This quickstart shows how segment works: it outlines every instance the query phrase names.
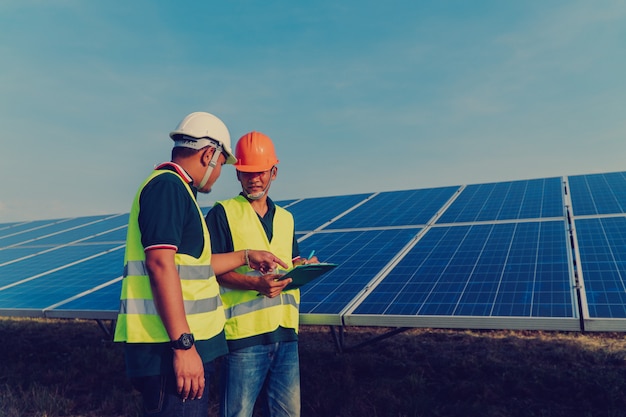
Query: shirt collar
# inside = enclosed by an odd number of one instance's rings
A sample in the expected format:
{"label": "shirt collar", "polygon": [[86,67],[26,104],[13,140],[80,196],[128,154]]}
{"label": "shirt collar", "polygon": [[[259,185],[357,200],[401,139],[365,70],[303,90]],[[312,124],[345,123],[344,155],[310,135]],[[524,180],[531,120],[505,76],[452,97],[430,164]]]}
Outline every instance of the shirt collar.
{"label": "shirt collar", "polygon": [[[267,196],[266,201],[268,208],[267,212],[265,216],[270,215],[273,217],[273,213],[275,212],[275,204],[269,196]],[[245,195],[243,191],[238,195],[245,197]]]}
{"label": "shirt collar", "polygon": [[155,167],[155,170],[168,170],[176,172],[179,175],[189,184],[192,184],[193,178],[188,174],[186,170],[179,165],[173,162],[165,162]]}

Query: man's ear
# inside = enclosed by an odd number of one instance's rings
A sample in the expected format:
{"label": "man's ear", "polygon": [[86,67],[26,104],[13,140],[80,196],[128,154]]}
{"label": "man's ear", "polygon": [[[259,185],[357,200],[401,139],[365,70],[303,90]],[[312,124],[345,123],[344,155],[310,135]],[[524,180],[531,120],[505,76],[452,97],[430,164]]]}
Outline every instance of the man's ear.
{"label": "man's ear", "polygon": [[271,172],[271,179],[272,181],[276,179],[277,175],[278,168],[277,166],[273,166]]}
{"label": "man's ear", "polygon": [[212,158],[216,149],[214,147],[208,146],[202,151],[201,160],[203,166],[207,166],[209,165]]}

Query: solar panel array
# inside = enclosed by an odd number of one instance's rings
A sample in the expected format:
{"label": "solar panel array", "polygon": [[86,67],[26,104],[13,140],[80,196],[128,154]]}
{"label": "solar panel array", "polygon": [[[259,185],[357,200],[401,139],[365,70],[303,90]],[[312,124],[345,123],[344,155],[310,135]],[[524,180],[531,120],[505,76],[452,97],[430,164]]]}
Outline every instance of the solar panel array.
{"label": "solar panel array", "polygon": [[[314,249],[320,260],[338,263],[338,267],[301,288],[301,320],[302,324],[353,325],[404,327],[626,331],[626,172],[618,172],[385,192],[286,200],[278,203],[294,214],[297,235],[303,255]],[[128,214],[0,224],[0,315],[21,316],[114,320],[117,316]]]}

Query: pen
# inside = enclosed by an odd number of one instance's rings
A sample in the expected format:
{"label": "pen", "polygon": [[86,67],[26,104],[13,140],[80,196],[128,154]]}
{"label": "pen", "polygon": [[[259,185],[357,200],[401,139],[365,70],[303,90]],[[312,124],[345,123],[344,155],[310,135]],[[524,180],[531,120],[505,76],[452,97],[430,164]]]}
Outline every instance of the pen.
{"label": "pen", "polygon": [[312,258],[314,256],[315,252],[315,250],[312,250],[310,254],[307,259],[307,260]]}

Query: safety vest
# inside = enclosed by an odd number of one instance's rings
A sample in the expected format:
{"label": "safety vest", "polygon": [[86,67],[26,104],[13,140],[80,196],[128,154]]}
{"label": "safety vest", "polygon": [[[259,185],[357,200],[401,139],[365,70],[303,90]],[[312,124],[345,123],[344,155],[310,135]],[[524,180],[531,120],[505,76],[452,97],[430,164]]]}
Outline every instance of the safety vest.
{"label": "safety vest", "polygon": [[[220,287],[226,318],[225,332],[227,340],[235,340],[272,332],[281,327],[298,330],[300,293],[298,289],[281,292],[279,296],[272,298],[258,295],[258,291],[232,289]],[[224,208],[232,236],[235,251],[245,249],[266,250],[271,252],[292,267],[292,250],[294,231],[294,223],[292,215],[287,211],[277,206],[273,222],[273,237],[270,243],[257,214],[247,200],[242,196],[238,196],[232,199],[219,202]],[[234,271],[250,275],[260,275],[247,266],[243,266]]]}
{"label": "safety vest", "polygon": [[225,321],[223,306],[219,294],[219,287],[211,264],[211,249],[209,233],[205,223],[203,215],[189,186],[178,174],[171,171],[155,170],[142,185],[134,200],[129,219],[120,305],[114,339],[116,341],[131,343],[155,343],[168,342],[170,338],[156,309],[145,262],[145,255],[138,222],[140,208],[139,199],[142,189],[154,178],[159,175],[176,175],[185,185],[197,208],[203,229],[204,245],[200,258],[178,253],[175,254],[175,262],[181,282],[182,293],[187,322],[196,340],[207,340],[222,332]]}

